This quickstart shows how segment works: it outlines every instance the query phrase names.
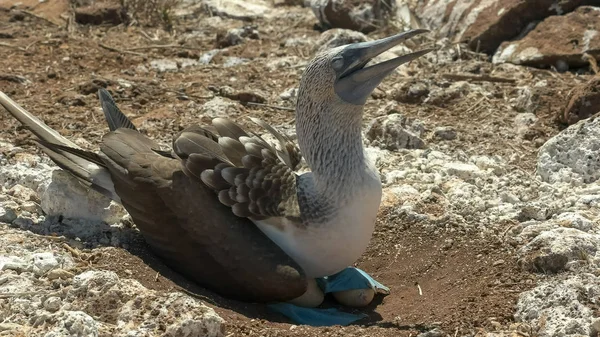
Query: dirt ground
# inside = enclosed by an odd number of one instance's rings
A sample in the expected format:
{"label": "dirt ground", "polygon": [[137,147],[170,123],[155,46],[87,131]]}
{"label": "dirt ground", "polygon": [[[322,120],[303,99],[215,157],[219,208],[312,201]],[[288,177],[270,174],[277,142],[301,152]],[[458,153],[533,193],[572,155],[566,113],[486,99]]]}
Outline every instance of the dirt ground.
{"label": "dirt ground", "polygon": [[[0,89],[69,139],[86,139],[79,144],[92,149],[106,130],[95,94],[99,85],[111,89],[120,107],[145,134],[168,143],[172,135],[190,123],[209,122],[208,118],[199,116],[198,108],[216,95],[213,89],[224,86],[265,93],[268,103],[292,109],[293,104],[276,100],[281,91],[297,85],[302,71],[294,65],[272,69],[268,62],[275,57],[293,57],[299,65],[305,63],[313,54],[308,46],[285,47],[281,42],[291,36],[317,37],[320,33],[302,7],[290,7],[289,12],[304,13],[289,17],[286,26],[276,26],[276,22],[261,18],[253,22],[260,34],[260,39],[247,41],[220,54],[212,64],[189,67],[185,71],[163,72],[139,68],[154,59],[175,58],[195,60],[208,50],[215,49],[215,37],[219,29],[242,26],[239,21],[225,20],[216,25],[206,16],[175,20],[171,33],[157,27],[129,26],[72,26],[68,28],[29,14],[17,14],[0,3]],[[136,279],[149,288],[159,290],[186,289],[214,308],[226,320],[227,336],[414,336],[438,326],[449,335],[471,335],[510,326],[518,293],[534,285],[536,276],[519,270],[512,247],[503,241],[502,232],[512,224],[498,224],[498,235],[482,236],[474,231],[439,232],[394,215],[391,207],[382,207],[371,246],[356,265],[392,289],[392,293],[361,311],[369,314],[368,318],[348,327],[311,328],[291,325],[285,318],[270,313],[261,305],[242,303],[225,299],[190,283],[169,270],[154,257],[141,240],[126,250],[111,247],[101,249],[91,268],[114,270],[121,276]],[[448,74],[489,74],[518,80],[520,84],[549,83],[535,92],[536,115],[540,119],[523,139],[515,136],[513,122],[516,112],[502,104],[508,96],[517,99],[520,95],[515,82],[490,82],[491,97],[474,93],[434,104],[402,103],[402,114],[423,120],[429,133],[437,126],[452,126],[460,136],[456,141],[446,143],[446,151],[509,157],[516,155],[515,167],[533,173],[537,148],[562,128],[554,119],[564,106],[566,93],[588,77],[542,70],[493,66],[484,57],[464,50],[455,63],[437,64],[427,60],[416,61],[409,71],[414,78],[450,85],[457,80]],[[246,116],[255,116],[277,125],[293,125],[293,111],[247,104],[235,118],[248,126]],[[381,85],[367,105],[364,120],[366,125],[393,97],[393,89],[412,80],[398,75],[393,75]],[[29,135],[6,113],[0,113],[1,137],[36,152]],[[236,56],[253,60],[244,66],[226,68],[219,66],[219,57]],[[427,214],[435,215],[437,204],[423,204]],[[387,28],[369,35],[381,38],[394,30]],[[122,80],[133,84],[120,91],[112,90]],[[172,45],[164,48],[142,48],[150,45]],[[48,11],[46,17],[61,17]],[[435,145],[438,140],[430,138],[429,143]],[[445,245],[449,238],[454,244]]]}

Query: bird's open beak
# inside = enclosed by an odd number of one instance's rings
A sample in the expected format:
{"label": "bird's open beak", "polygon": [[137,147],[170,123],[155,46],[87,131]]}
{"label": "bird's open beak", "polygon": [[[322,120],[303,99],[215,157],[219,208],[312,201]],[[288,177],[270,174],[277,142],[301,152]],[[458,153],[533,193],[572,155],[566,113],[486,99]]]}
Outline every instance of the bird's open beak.
{"label": "bird's open beak", "polygon": [[404,55],[365,68],[365,65],[375,57],[408,39],[417,35],[429,32],[427,29],[416,29],[374,41],[364,42],[352,44],[343,49],[340,53],[344,60],[344,67],[339,78],[335,84],[335,92],[346,102],[359,105],[363,105],[372,92],[380,83],[383,79],[399,66],[415,59],[432,51],[434,49],[427,49]]}

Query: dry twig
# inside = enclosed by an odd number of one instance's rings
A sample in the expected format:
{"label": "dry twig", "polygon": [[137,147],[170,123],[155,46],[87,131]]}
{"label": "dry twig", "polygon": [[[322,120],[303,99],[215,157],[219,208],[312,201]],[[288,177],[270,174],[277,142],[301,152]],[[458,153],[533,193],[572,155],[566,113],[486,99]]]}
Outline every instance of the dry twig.
{"label": "dry twig", "polygon": [[247,102],[246,104],[250,105],[259,106],[270,108],[287,111],[295,111],[295,108],[291,108],[273,105],[266,104],[262,103],[252,102]]}
{"label": "dry twig", "polygon": [[442,77],[452,80],[459,80],[457,81],[466,80],[484,82],[489,82],[510,83],[515,83],[516,81],[515,79],[496,77],[488,75],[477,75],[459,74],[455,74],[447,73],[442,75]]}
{"label": "dry twig", "polygon": [[0,46],[11,48],[18,49],[23,51],[26,50],[22,47],[12,45],[7,43],[1,42],[0,41]]}
{"label": "dry twig", "polygon": [[599,74],[600,72],[600,70],[597,62],[595,58],[591,55],[587,53],[584,53],[583,56],[584,60],[587,60],[590,65],[590,66],[595,74]]}
{"label": "dry twig", "polygon": [[178,49],[198,50],[202,50],[202,48],[193,47],[185,46],[175,44],[171,44],[169,45],[154,45],[148,46],[134,47],[126,49],[128,51],[140,50],[157,49],[173,49],[180,48]]}

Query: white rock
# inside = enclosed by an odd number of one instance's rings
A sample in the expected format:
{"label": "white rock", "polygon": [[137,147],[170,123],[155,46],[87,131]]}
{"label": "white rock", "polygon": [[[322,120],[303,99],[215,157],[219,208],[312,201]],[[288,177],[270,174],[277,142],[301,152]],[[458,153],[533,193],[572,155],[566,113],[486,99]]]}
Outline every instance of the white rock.
{"label": "white rock", "polygon": [[82,219],[93,221],[104,221],[110,223],[119,222],[124,213],[123,208],[119,205],[97,192],[89,189],[80,184],[78,180],[68,173],[62,170],[55,170],[52,175],[52,179],[46,190],[42,193],[41,202],[41,206],[45,213],[49,215],[61,215],[66,218]]}
{"label": "white rock", "polygon": [[448,126],[444,127],[436,127],[434,130],[434,136],[442,140],[452,140],[456,139],[457,135],[457,132],[451,127],[446,127]]}
{"label": "white rock", "polygon": [[56,322],[54,328],[43,336],[46,337],[81,336],[97,337],[99,335],[97,322],[90,316],[84,312],[80,311],[61,311],[52,318]]}
{"label": "white rock", "polygon": [[225,68],[232,67],[244,64],[249,62],[250,60],[245,58],[235,57],[226,57],[225,59],[224,57],[223,67]]}
{"label": "white rock", "polygon": [[480,156],[475,156],[470,159],[482,170],[488,170],[492,171],[495,175],[503,175],[506,171],[506,165],[503,161],[496,157]]}
{"label": "white rock", "polygon": [[[143,335],[152,334],[155,325],[164,322],[168,322],[164,336],[173,337],[190,337],[195,336],[218,337],[223,336],[224,330],[224,320],[215,313],[214,310],[197,301],[190,297],[180,293],[171,293],[164,296],[157,295],[153,292],[145,294],[141,294],[134,299],[126,303],[120,311],[117,322],[117,326],[126,327],[136,326],[135,333]],[[144,308],[153,308],[153,310],[144,310]],[[154,315],[154,311],[158,313]]]}
{"label": "white rock", "polygon": [[532,113],[529,113],[525,112],[527,113],[522,113],[518,114],[515,118],[514,123],[516,129],[516,133],[521,136],[525,135],[538,119],[536,115]]}
{"label": "white rock", "polygon": [[464,180],[469,180],[475,178],[480,175],[480,170],[476,165],[456,162],[451,163],[444,164],[444,167],[448,175],[456,176]]}
{"label": "white rock", "polygon": [[286,89],[284,92],[281,93],[279,97],[283,100],[288,101],[295,101],[297,97],[298,92],[298,88],[294,87]]}
{"label": "white rock", "polygon": [[600,162],[598,159],[598,150],[600,147],[600,119],[595,118],[583,120],[569,127],[546,142],[539,150],[537,165],[537,172],[542,180],[550,183],[563,182],[571,182],[576,184],[585,183],[590,183],[600,178]]}
{"label": "white rock", "polygon": [[212,119],[219,117],[229,117],[234,116],[240,112],[241,108],[240,104],[232,100],[226,98],[220,97],[215,97],[209,101],[204,104],[201,109],[201,113],[206,116]]}
{"label": "white rock", "polygon": [[150,61],[150,67],[154,69],[159,72],[175,71],[200,64],[201,62],[187,58],[175,58],[173,59],[158,59]]}
{"label": "white rock", "polygon": [[54,296],[50,296],[52,297],[47,298],[43,305],[46,310],[51,312],[55,312],[59,310],[62,303],[62,301],[60,297]]}
{"label": "white rock", "polygon": [[543,232],[530,242],[519,249],[520,263],[530,270],[544,272],[558,272],[564,270],[567,263],[572,261],[581,260],[592,260],[598,251],[600,244],[600,235],[591,234],[572,228],[558,228]]}
{"label": "white rock", "polygon": [[421,149],[425,147],[425,143],[420,137],[424,127],[420,121],[407,118],[399,114],[391,114],[389,115],[376,118],[367,126],[365,133],[365,139],[373,146],[378,146],[387,150],[410,149]]}
{"label": "white rock", "polygon": [[35,191],[30,188],[27,187],[19,184],[17,184],[13,186],[7,191],[7,194],[11,195],[16,198],[23,201],[39,201],[39,197]]}
{"label": "white rock", "polygon": [[38,194],[45,189],[46,185],[49,183],[51,174],[57,168],[53,164],[51,166],[43,162],[44,160],[37,156],[31,155],[29,161],[18,162],[13,165],[0,165],[0,184],[7,188],[13,187],[17,183],[38,192]]}
{"label": "white rock", "polygon": [[209,64],[212,60],[220,51],[219,49],[213,49],[201,55],[199,59],[199,63],[202,64]]}
{"label": "white rock", "polygon": [[271,8],[266,1],[258,0],[203,0],[203,4],[213,15],[246,21],[256,19],[264,16]]}
{"label": "white rock", "polygon": [[0,270],[13,270],[19,273],[24,271],[28,269],[28,265],[26,261],[19,257],[15,256],[0,256]]}
{"label": "white rock", "polygon": [[566,337],[585,336],[590,336],[595,313],[585,304],[590,303],[596,303],[600,297],[600,278],[590,274],[570,275],[566,280],[556,279],[543,283],[533,289],[522,294],[519,299],[515,316],[517,321],[530,323],[539,336],[562,336]]}
{"label": "white rock", "polygon": [[17,215],[15,211],[11,208],[0,206],[0,222],[7,223],[12,223],[17,217]]}
{"label": "white rock", "polygon": [[38,276],[44,275],[49,271],[58,267],[59,266],[59,262],[56,258],[53,253],[49,252],[44,253],[39,253],[33,254],[30,258],[33,264],[33,272]]}
{"label": "white rock", "polygon": [[558,215],[555,219],[561,226],[574,228],[582,231],[587,232],[591,230],[593,226],[592,222],[583,216],[577,213],[571,212],[566,212]]}

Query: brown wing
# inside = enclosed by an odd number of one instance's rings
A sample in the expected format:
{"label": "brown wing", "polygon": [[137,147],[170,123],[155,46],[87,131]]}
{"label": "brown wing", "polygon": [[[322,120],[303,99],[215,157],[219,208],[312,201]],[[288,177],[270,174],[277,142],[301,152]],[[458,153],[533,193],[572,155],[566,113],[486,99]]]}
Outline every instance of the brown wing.
{"label": "brown wing", "polygon": [[271,217],[286,217],[296,219],[300,217],[296,186],[296,175],[294,171],[299,165],[301,159],[300,152],[291,141],[263,122],[254,120],[260,125],[266,128],[280,143],[279,149],[272,146],[257,134],[248,134],[238,125],[226,119],[218,118],[213,120],[213,125],[219,134],[217,139],[209,139],[198,129],[186,129],[177,136],[173,143],[174,151],[182,160],[185,173],[200,180],[216,192],[221,203],[229,207],[236,216],[259,220]]}
{"label": "brown wing", "polygon": [[[123,204],[150,246],[165,263],[190,279],[219,293],[236,299],[263,302],[284,301],[300,296],[306,289],[306,279],[300,267],[269,239],[248,219],[237,217],[215,197],[214,192],[199,180],[182,172],[180,160],[157,153],[158,145],[132,128],[132,124],[116,107],[112,101],[103,105],[110,118],[113,131],[105,136],[101,145],[101,152],[97,154],[80,149],[43,123],[0,92],[0,103],[25,126],[41,139],[41,143],[53,161],[87,185],[98,189]],[[212,152],[217,137],[199,129],[194,130],[212,141],[197,154],[214,157],[212,162],[227,159]]]}
{"label": "brown wing", "polygon": [[116,191],[129,213],[151,247],[171,268],[221,294],[238,299],[263,302],[287,300],[301,295],[305,290],[306,282],[301,268],[255,226],[248,219],[237,217],[215,197],[214,192],[200,181],[183,173],[179,160],[166,158],[152,151],[153,144],[147,143],[147,138],[134,130],[119,129],[103,138],[102,152],[113,177],[118,177],[119,183],[115,182]]}

